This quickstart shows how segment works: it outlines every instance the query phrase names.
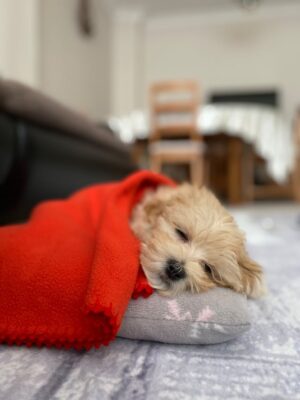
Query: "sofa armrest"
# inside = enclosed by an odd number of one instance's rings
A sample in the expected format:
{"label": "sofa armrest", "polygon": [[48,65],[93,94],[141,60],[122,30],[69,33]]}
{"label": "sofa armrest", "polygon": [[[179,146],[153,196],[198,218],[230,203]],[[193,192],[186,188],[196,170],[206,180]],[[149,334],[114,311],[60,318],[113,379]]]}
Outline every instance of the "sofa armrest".
{"label": "sofa armrest", "polygon": [[81,137],[64,134],[64,132],[42,127],[4,113],[0,113],[0,224],[15,223],[26,219],[35,205],[44,200],[66,197],[76,190],[91,184],[121,179],[136,169],[127,152],[116,152],[98,143],[94,143]]}
{"label": "sofa armrest", "polygon": [[22,84],[11,80],[0,79],[0,110],[13,116],[35,124],[43,128],[51,129],[57,133],[70,136],[74,138],[79,138],[106,149],[111,152],[121,155],[128,154],[128,147],[116,138],[110,130],[96,124],[91,121],[83,115],[68,108],[57,101],[28,86]]}

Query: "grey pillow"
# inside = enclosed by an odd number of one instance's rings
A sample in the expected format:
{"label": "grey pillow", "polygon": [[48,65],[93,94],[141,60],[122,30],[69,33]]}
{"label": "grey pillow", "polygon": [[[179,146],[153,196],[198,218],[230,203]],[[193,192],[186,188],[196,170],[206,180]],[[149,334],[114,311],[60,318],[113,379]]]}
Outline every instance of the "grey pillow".
{"label": "grey pillow", "polygon": [[173,298],[160,296],[159,294],[155,293],[147,299],[132,300],[129,305],[121,327],[117,336],[134,339],[150,340],[167,343],[188,344],[209,344],[225,342],[238,336],[250,328],[250,320],[248,310],[246,297],[231,290],[222,288],[215,288],[204,293],[196,295],[185,293]]}

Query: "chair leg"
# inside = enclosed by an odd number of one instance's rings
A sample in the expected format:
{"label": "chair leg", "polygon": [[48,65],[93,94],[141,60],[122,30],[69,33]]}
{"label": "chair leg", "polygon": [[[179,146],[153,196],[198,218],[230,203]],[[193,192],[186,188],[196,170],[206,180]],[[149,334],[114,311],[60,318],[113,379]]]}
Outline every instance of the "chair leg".
{"label": "chair leg", "polygon": [[203,184],[207,186],[208,187],[210,187],[210,180],[211,166],[208,158],[204,157],[203,164]]}
{"label": "chair leg", "polygon": [[161,173],[162,167],[162,165],[161,158],[156,156],[152,156],[151,158],[150,156],[150,168],[153,172],[160,173]]}
{"label": "chair leg", "polygon": [[245,146],[244,162],[244,166],[245,168],[243,180],[245,196],[245,200],[249,201],[253,201],[254,200],[255,184],[254,180],[255,164],[255,155],[254,151],[250,145]]}
{"label": "chair leg", "polygon": [[228,199],[229,203],[234,204],[238,204],[243,202],[242,189],[241,185],[242,181],[242,176],[241,172],[242,168],[242,150],[243,146],[242,145],[242,141],[238,138],[230,135],[229,140],[229,145],[227,163],[228,161]]}
{"label": "chair leg", "polygon": [[191,178],[191,183],[196,186],[201,187],[203,184],[203,177],[204,173],[203,169],[203,159],[204,158],[200,157],[196,159],[195,159],[190,162]]}

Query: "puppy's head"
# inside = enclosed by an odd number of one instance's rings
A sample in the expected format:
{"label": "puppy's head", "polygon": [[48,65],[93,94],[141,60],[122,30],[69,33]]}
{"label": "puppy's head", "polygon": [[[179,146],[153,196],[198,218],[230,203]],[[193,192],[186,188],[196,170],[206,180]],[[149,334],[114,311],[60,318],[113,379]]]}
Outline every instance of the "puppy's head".
{"label": "puppy's head", "polygon": [[155,192],[149,192],[135,208],[132,216],[131,227],[141,242],[141,263],[148,280],[152,287],[168,295],[174,295],[179,292],[190,291],[197,293],[216,286],[228,287],[238,292],[245,293],[251,297],[258,297],[264,293],[262,271],[259,265],[249,258],[245,249],[245,239],[243,234],[238,228],[233,218],[222,206],[213,194],[205,188],[199,189],[187,184],[175,188],[161,187]]}

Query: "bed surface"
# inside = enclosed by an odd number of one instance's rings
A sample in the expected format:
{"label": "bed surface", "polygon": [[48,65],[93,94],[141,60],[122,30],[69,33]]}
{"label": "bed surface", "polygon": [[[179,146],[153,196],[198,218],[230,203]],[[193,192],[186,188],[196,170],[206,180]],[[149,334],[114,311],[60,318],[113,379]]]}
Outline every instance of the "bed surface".
{"label": "bed surface", "polygon": [[118,339],[109,346],[96,351],[82,352],[0,346],[0,400],[92,399],[135,400],[179,399],[184,400],[206,399],[210,400],[229,399],[300,400],[300,207],[292,205],[281,205],[275,206],[264,205],[251,208],[245,207],[233,210],[240,225],[247,233],[250,254],[265,267],[269,294],[264,300],[249,303],[253,321],[252,329],[238,339],[224,344],[207,346],[169,345]]}

